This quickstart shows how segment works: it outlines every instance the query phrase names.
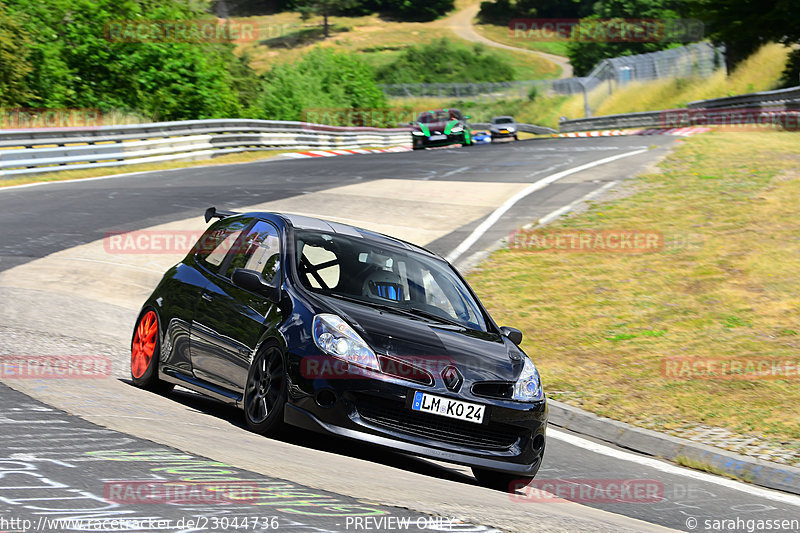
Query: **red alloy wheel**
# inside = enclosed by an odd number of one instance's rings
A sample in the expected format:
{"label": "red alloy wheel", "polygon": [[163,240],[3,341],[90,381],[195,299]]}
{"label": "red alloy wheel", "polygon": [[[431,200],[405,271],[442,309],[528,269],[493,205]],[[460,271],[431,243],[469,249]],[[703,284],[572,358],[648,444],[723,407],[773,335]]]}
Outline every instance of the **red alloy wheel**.
{"label": "red alloy wheel", "polygon": [[156,337],[158,330],[158,323],[156,313],[151,310],[143,315],[137,327],[132,345],[131,366],[131,372],[134,378],[141,378],[146,372],[155,352],[156,341]]}

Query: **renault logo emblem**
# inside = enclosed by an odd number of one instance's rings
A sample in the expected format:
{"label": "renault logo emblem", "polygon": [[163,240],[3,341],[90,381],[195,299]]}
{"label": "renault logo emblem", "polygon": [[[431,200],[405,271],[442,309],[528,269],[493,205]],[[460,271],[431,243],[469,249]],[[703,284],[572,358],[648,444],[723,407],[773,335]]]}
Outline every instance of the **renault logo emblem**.
{"label": "renault logo emblem", "polygon": [[458,391],[463,382],[463,378],[457,368],[453,366],[449,366],[442,370],[442,376],[447,389],[454,392]]}

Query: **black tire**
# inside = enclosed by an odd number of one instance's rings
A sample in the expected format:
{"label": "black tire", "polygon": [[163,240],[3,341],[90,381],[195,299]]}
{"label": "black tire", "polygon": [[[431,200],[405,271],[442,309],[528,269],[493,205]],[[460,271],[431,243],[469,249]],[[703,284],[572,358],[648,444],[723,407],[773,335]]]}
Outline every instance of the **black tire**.
{"label": "black tire", "polygon": [[479,484],[488,488],[510,493],[514,493],[517,489],[528,485],[533,480],[533,476],[521,476],[512,474],[508,474],[480,468],[472,467],[472,472]]}
{"label": "black tire", "polygon": [[515,134],[513,138],[514,138],[514,141],[518,141],[518,136]]}
{"label": "black tire", "polygon": [[277,435],[285,428],[283,418],[287,395],[287,382],[284,358],[282,351],[277,343],[271,342],[261,348],[252,363],[248,375],[243,402],[246,423],[249,429],[254,432],[265,435]]}
{"label": "black tire", "polygon": [[162,332],[160,326],[160,320],[155,310],[151,308],[143,310],[136,322],[131,343],[131,378],[134,385],[150,391],[162,394],[172,390],[175,385],[163,381],[158,378],[158,365],[161,343]]}

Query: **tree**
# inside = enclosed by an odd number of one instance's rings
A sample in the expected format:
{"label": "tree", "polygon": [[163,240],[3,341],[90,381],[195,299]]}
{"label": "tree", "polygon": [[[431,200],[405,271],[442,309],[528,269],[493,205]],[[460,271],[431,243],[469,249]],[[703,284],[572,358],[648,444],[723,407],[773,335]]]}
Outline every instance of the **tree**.
{"label": "tree", "polygon": [[28,36],[17,17],[11,14],[4,4],[0,3],[0,106],[12,106],[21,104],[32,96],[26,84],[26,78],[33,69],[29,60],[29,52],[30,42]]}
{"label": "tree", "polygon": [[729,72],[740,62],[757,50],[764,43],[774,41],[789,44],[800,42],[800,26],[796,23],[800,16],[800,3],[796,0],[764,0],[757,2],[750,0],[687,0],[692,15],[705,22],[707,33],[713,42],[726,45],[726,62]]}
{"label": "tree", "polygon": [[245,83],[246,78],[255,76],[246,64],[234,54],[234,45],[226,42],[184,42],[178,38],[160,38],[114,39],[106,30],[108,25],[120,21],[141,23],[143,27],[154,27],[161,21],[192,21],[208,16],[189,3],[169,0],[49,0],[45,2],[31,2],[27,0],[6,0],[12,11],[20,16],[30,40],[28,59],[32,68],[24,77],[30,95],[22,104],[32,107],[72,107],[145,112],[155,119],[172,120],[237,116],[245,99],[238,88],[251,91],[252,84]]}
{"label": "tree", "polygon": [[326,39],[329,37],[329,16],[339,13],[348,9],[352,9],[358,5],[359,0],[298,0],[296,4],[297,8],[305,20],[313,14],[323,17],[323,34]]}
{"label": "tree", "polygon": [[[581,20],[581,28],[585,27],[592,28],[594,24],[602,32],[603,24],[618,22],[624,19],[651,19],[667,21],[679,18],[686,8],[683,0],[599,0],[594,6],[594,14]],[[595,65],[604,59],[626,55],[646,53],[660,50],[677,45],[669,40],[645,40],[637,42],[623,42],[601,39],[585,39],[574,33],[573,38],[568,44],[568,56],[577,76],[583,76],[589,73]]]}

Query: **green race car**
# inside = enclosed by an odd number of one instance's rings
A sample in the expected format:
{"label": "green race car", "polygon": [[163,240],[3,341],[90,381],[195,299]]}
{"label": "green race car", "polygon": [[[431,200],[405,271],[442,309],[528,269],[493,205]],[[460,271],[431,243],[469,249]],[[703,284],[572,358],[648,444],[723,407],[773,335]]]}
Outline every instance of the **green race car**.
{"label": "green race car", "polygon": [[460,144],[467,146],[472,145],[472,136],[470,128],[465,120],[471,117],[463,115],[458,109],[451,109],[428,110],[419,115],[417,122],[411,123],[414,150],[428,147],[441,146]]}

